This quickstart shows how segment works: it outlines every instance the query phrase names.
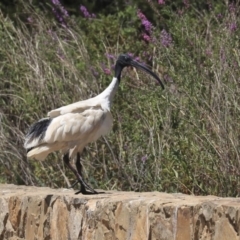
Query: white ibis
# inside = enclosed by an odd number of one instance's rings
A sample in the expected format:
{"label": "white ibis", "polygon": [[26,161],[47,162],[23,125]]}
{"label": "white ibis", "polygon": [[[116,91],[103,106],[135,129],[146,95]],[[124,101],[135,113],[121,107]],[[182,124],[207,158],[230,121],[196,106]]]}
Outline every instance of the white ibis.
{"label": "white ibis", "polygon": [[[141,69],[153,76],[159,83],[164,90],[164,86],[158,76],[149,69],[126,54],[121,54],[116,61],[115,70],[115,74],[109,86],[101,93],[95,97],[58,108],[49,112],[47,118],[44,118],[33,124],[28,131],[24,145],[27,151],[27,157],[39,160],[44,160],[50,153],[61,150],[63,154],[64,163],[72,170],[81,186],[80,192],[75,193],[90,194],[99,194],[88,185],[87,185],[82,176],[82,166],[80,160],[80,155],[87,144],[95,141],[102,136],[106,135],[111,130],[113,121],[112,115],[110,109],[113,99],[121,79],[121,73],[124,67],[131,66]],[[75,164],[76,168],[71,165],[70,159],[77,157]]]}

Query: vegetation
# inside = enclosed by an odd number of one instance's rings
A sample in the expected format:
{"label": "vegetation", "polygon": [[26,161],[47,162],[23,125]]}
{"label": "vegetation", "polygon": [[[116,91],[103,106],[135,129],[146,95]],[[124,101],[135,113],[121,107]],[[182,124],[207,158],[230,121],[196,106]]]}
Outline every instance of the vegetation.
{"label": "vegetation", "polygon": [[59,153],[51,154],[45,162],[26,159],[26,153],[23,147],[24,136],[29,126],[37,120],[46,116],[49,110],[97,95],[110,83],[113,73],[112,67],[119,53],[130,53],[140,61],[150,66],[161,78],[165,83],[166,88],[163,92],[161,87],[157,86],[154,80],[134,69],[125,69],[123,75],[120,87],[115,98],[112,112],[115,120],[113,130],[110,135],[87,147],[83,157],[84,173],[87,180],[94,188],[141,191],[161,191],[203,195],[212,194],[220,196],[240,196],[240,190],[240,60],[240,22],[239,17],[240,5],[234,2],[215,1],[213,5],[200,1],[195,3],[176,1],[173,5],[172,1],[125,1],[120,5],[115,4],[107,13],[106,7],[96,7],[97,3],[79,6],[68,5],[64,6],[58,0],[53,0],[41,5],[19,2],[14,9],[1,4],[0,16],[0,183],[8,183],[56,187],[66,187],[76,179],[64,166]]}

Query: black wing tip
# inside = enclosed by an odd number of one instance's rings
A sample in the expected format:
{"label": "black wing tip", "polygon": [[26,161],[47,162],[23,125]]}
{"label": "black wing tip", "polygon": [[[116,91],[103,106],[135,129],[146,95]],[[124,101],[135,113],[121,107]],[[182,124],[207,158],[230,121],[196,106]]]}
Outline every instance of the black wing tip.
{"label": "black wing tip", "polygon": [[31,151],[34,147],[26,149],[27,153]]}
{"label": "black wing tip", "polygon": [[[44,118],[42,119],[41,119],[37,122],[31,125],[29,129],[27,135],[26,133],[26,138],[29,138],[30,142],[31,141],[37,138],[42,139],[45,135],[46,131],[52,120],[51,118]],[[29,152],[31,150],[30,148]]]}

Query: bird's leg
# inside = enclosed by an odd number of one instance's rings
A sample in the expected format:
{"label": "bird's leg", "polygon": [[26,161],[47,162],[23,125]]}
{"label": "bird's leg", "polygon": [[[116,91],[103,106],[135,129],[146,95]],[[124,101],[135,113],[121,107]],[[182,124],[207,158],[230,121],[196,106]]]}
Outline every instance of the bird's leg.
{"label": "bird's leg", "polygon": [[[84,181],[81,174],[79,174],[77,170],[71,165],[69,157],[69,153],[66,153],[65,155],[64,153],[63,160],[66,166],[69,166],[67,167],[71,169],[70,170],[74,173],[81,185],[81,190],[76,193],[76,194],[80,193],[85,194],[98,194],[98,192],[97,192],[87,185]],[[90,190],[92,192],[88,192],[86,189],[86,188]]]}
{"label": "bird's leg", "polygon": [[79,175],[81,176],[82,182],[80,182],[81,186],[81,190],[80,191],[75,194],[77,194],[83,191],[86,191],[86,188],[90,190],[92,192],[96,194],[99,192],[97,192],[88,185],[84,180],[82,176],[83,176],[82,173],[82,166],[81,162],[80,153],[77,153],[76,165],[76,169],[77,169]]}

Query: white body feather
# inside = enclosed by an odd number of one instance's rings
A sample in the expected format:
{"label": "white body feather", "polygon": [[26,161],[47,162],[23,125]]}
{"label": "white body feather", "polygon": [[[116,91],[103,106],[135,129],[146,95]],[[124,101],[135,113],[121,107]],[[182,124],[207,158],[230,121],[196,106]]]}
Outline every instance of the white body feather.
{"label": "white body feather", "polygon": [[90,99],[78,102],[53,110],[48,113],[48,117],[52,119],[52,120],[46,130],[44,137],[31,139],[30,135],[25,141],[24,147],[27,149],[31,149],[26,156],[29,158],[35,158],[39,160],[44,160],[49,153],[60,150],[64,152],[70,151],[70,157],[74,157],[77,152],[81,152],[88,143],[96,141],[99,138],[109,133],[112,128],[113,120],[112,116],[110,112],[110,107],[115,93],[118,86],[118,79],[114,77],[111,83],[102,93],[95,97]]}

